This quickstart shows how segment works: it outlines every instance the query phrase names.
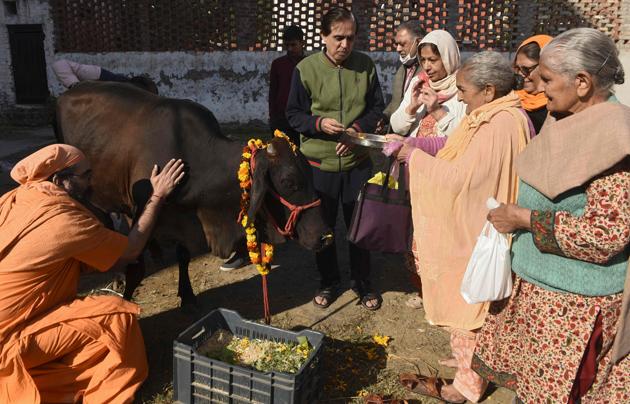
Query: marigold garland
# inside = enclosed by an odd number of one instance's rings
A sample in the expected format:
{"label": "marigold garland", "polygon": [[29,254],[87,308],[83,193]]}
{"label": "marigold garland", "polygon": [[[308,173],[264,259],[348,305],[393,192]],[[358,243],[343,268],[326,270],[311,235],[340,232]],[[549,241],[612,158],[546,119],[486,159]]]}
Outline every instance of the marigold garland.
{"label": "marigold garland", "polygon": [[[266,275],[270,272],[271,264],[273,259],[274,249],[273,245],[265,243],[258,243],[256,230],[254,220],[249,220],[247,214],[250,204],[250,195],[252,182],[251,175],[251,160],[253,155],[253,151],[263,149],[268,146],[259,139],[250,139],[242,152],[242,159],[237,174],[241,190],[241,198],[240,202],[241,212],[241,225],[245,228],[248,253],[252,263],[255,264],[258,271],[261,275]],[[291,148],[294,154],[297,154],[297,147],[286,134],[276,129],[273,136],[285,139]]]}
{"label": "marigold garland", "polygon": [[277,137],[285,139],[291,148],[294,154],[297,154],[297,147],[290,139],[285,133],[277,129],[274,132],[274,137]]}
{"label": "marigold garland", "polygon": [[261,275],[268,275],[273,257],[273,245],[264,243],[258,243],[256,230],[254,220],[250,221],[246,213],[249,208],[250,202],[250,194],[252,182],[251,175],[251,159],[253,155],[252,151],[255,149],[263,149],[267,146],[259,139],[250,139],[246,147],[243,147],[242,158],[237,175],[241,190],[241,198],[240,202],[241,212],[241,225],[245,228],[248,253],[252,263],[256,265],[256,268]]}

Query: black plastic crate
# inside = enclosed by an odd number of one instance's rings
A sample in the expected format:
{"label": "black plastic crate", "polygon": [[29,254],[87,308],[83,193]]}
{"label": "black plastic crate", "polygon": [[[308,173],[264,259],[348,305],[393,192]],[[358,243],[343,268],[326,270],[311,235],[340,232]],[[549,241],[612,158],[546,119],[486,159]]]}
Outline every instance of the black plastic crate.
{"label": "black plastic crate", "polygon": [[[320,369],[321,349],[324,337],[322,333],[310,330],[295,332],[288,331],[242,319],[237,312],[225,309],[216,309],[198,321],[178,336],[174,343],[174,362],[173,377],[175,402],[186,403],[314,403],[319,393],[321,378]],[[196,352],[196,349],[211,337],[213,333],[220,329],[229,330],[234,336],[283,342],[298,342],[298,336],[305,336],[314,349],[300,370],[295,374],[272,372],[265,373],[209,358]]]}

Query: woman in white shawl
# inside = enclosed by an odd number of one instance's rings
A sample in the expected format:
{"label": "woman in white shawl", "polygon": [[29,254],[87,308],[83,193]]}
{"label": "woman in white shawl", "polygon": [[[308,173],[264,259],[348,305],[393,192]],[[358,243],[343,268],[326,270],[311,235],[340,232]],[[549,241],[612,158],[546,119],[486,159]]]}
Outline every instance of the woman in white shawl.
{"label": "woman in white shawl", "polygon": [[[392,130],[399,135],[421,138],[442,138],[436,142],[432,140],[429,153],[434,154],[444,145],[445,139],[457,126],[465,114],[465,104],[457,99],[456,74],[460,66],[460,53],[454,38],[445,30],[435,30],[426,35],[420,43],[418,55],[422,70],[411,82],[398,109],[394,113],[390,119]],[[394,136],[389,135],[389,140],[402,140]],[[415,147],[426,148],[419,145]]]}
{"label": "woman in white shawl", "polygon": [[[420,149],[433,156],[443,147],[449,134],[457,127],[465,115],[466,104],[457,100],[456,73],[460,66],[460,55],[456,42],[448,32],[443,30],[434,30],[425,36],[418,46],[418,57],[422,67],[419,74],[413,78],[398,109],[392,115],[390,121],[392,129],[397,134],[389,134],[385,136],[391,143],[386,154],[391,153],[391,148],[400,148],[403,142]],[[406,256],[406,266],[410,273],[410,281],[420,291],[406,302],[407,306],[417,309],[422,308],[421,283],[415,257],[415,245],[413,253]]]}

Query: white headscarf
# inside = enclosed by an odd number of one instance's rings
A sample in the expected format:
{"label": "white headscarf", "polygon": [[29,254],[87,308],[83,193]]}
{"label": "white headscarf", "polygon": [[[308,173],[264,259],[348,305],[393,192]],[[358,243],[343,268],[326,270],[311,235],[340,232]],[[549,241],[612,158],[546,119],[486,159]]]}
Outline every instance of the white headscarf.
{"label": "white headscarf", "polygon": [[[428,33],[420,42],[419,49],[425,43],[429,43],[435,45],[439,52],[443,64],[447,73],[446,77],[436,82],[429,81],[430,87],[437,92],[445,92],[450,93],[457,91],[455,81],[456,73],[460,66],[460,53],[456,42],[449,32],[443,30],[435,30]],[[420,51],[417,56],[420,57]]]}

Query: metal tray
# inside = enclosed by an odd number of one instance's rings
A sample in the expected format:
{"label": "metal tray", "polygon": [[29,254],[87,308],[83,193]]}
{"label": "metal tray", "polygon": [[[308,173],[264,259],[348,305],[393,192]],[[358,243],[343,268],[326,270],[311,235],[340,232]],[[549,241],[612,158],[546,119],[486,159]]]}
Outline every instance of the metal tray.
{"label": "metal tray", "polygon": [[354,144],[355,144],[367,147],[378,148],[383,148],[386,142],[385,136],[375,134],[359,132],[352,132],[344,131],[342,136],[342,140],[346,140]]}

